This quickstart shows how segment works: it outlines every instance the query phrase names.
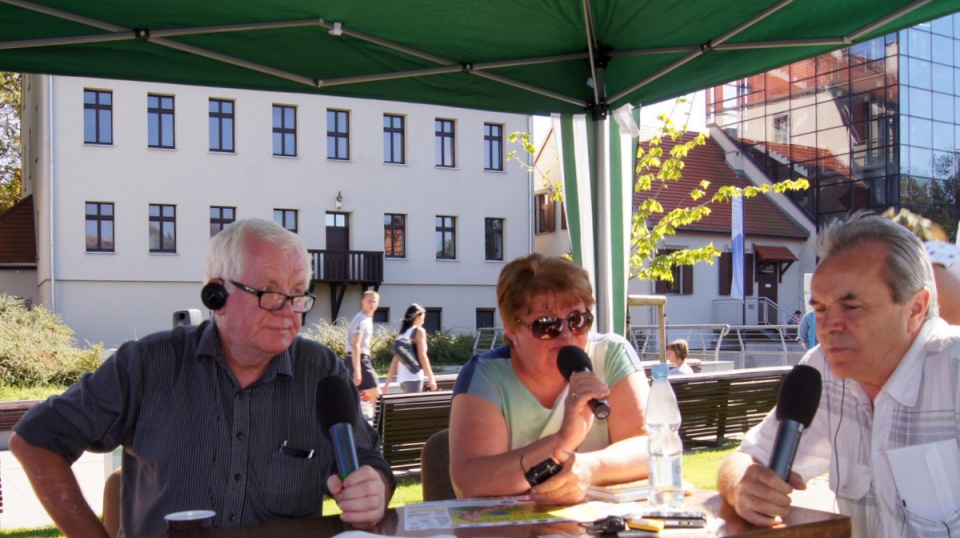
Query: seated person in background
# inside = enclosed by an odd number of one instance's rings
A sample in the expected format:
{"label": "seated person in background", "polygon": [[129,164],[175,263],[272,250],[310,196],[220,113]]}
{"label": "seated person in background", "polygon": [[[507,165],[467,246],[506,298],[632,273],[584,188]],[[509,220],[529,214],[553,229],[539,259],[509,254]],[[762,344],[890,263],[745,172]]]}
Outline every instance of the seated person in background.
{"label": "seated person in background", "polygon": [[[645,478],[648,472],[647,429],[643,415],[649,387],[644,372],[631,345],[619,335],[588,335],[593,319],[594,301],[587,271],[567,260],[534,254],[513,260],[502,269],[497,286],[497,297],[507,345],[473,357],[457,376],[450,422],[450,463],[452,483],[460,498],[528,494],[539,504],[573,504],[583,500],[590,485],[619,483]],[[593,372],[573,373],[568,384],[556,366],[559,349],[570,344],[585,350],[592,362]],[[531,489],[523,471],[551,457],[562,465],[562,471]],[[606,420],[595,419],[588,401],[607,397],[612,412]]]}
{"label": "seated person in background", "polygon": [[426,311],[421,305],[414,303],[406,310],[398,336],[408,338],[413,344],[421,369],[415,373],[410,370],[402,360],[394,353],[383,388],[383,394],[387,394],[392,380],[395,375],[403,393],[418,393],[423,391],[424,379],[426,374],[429,390],[437,391],[437,383],[427,353],[428,349],[426,335],[426,331],[423,327]]}
{"label": "seated person in background", "polygon": [[[320,379],[338,375],[350,388],[354,385],[344,365],[328,347],[297,336],[303,315],[313,307],[315,297],[309,293],[310,259],[299,237],[268,220],[238,220],[212,238],[204,271],[203,303],[212,310],[212,319],[197,326],[183,326],[124,343],[102,366],[60,395],[34,407],[15,427],[8,446],[21,463],[42,504],[66,537],[108,537],[107,531],[86,502],[70,466],[86,450],[108,452],[123,445],[122,472],[121,537],[166,533],[164,514],[195,509],[214,510],[217,528],[274,520],[321,515],[324,493],[332,494],[343,511],[341,519],[358,527],[371,527],[382,519],[396,483],[390,468],[381,455],[378,436],[358,412],[353,422],[360,468],[341,481],[336,472],[332,446],[318,423],[317,405],[339,405],[317,392]],[[354,401],[359,411],[359,397],[354,389]]]}
{"label": "seated person in background", "polygon": [[667,360],[671,367],[669,371],[669,375],[682,374],[693,374],[694,372],[691,366],[684,363],[689,352],[688,343],[683,339],[678,339],[669,343],[666,350]]}
{"label": "seated person in background", "polygon": [[[815,313],[819,346],[809,350],[800,362],[820,370],[824,386],[813,422],[802,434],[788,482],[779,478],[768,466],[778,426],[774,411],[747,433],[740,448],[724,458],[718,473],[718,492],[742,517],[756,525],[773,525],[789,510],[793,488],[804,489],[805,481],[829,471],[829,487],[836,493],[840,513],[851,516],[853,537],[960,536],[960,506],[953,506],[935,520],[919,515],[932,505],[906,495],[915,491],[917,472],[901,474],[893,458],[899,453],[925,467],[927,450],[940,451],[946,461],[960,456],[957,440],[960,433],[960,328],[948,325],[938,317],[937,292],[929,259],[920,241],[903,227],[881,217],[855,214],[846,221],[823,227],[816,241],[819,261],[812,278],[810,303]],[[960,499],[955,469],[949,469],[948,487],[954,487],[953,499]]]}

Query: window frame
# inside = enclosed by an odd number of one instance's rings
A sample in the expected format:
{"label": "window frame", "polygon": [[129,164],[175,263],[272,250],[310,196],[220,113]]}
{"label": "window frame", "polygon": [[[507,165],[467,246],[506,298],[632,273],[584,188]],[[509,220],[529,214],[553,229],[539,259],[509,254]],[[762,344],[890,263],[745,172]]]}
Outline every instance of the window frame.
{"label": "window frame", "polygon": [[[236,207],[230,206],[210,206],[210,237],[213,237],[237,220],[237,212]],[[228,210],[232,212],[232,217],[224,217],[225,210]],[[217,210],[218,216],[214,216],[214,211]],[[218,229],[214,231],[215,225]]]}
{"label": "window frame", "polygon": [[[236,153],[235,123],[236,103],[234,100],[214,98],[209,98],[208,103],[208,123],[209,127],[208,138],[209,151],[220,153]],[[229,122],[230,143],[228,148],[224,147],[224,123]],[[219,147],[213,147],[211,138],[214,131],[214,123],[216,123]],[[223,105],[228,103],[230,104],[230,112],[223,112]],[[217,111],[211,110],[213,103],[217,103]]]}
{"label": "window frame", "polygon": [[[406,258],[406,214],[384,213],[384,258],[400,259]],[[398,217],[401,221],[399,225],[394,222],[388,222],[388,218],[391,220]],[[399,240],[399,252],[398,254],[396,246]],[[391,248],[388,248],[388,241],[390,242]]]}
{"label": "window frame", "polygon": [[[435,118],[435,166],[439,168],[456,168],[455,134],[455,121],[451,119]],[[448,155],[450,160],[447,162]]]}
{"label": "window frame", "polygon": [[[503,124],[484,123],[484,171],[504,171],[503,152]],[[494,158],[494,151],[496,151],[496,157]]]}
{"label": "window frame", "polygon": [[[112,202],[95,202],[87,201],[85,204],[85,252],[115,252],[115,241],[116,237],[115,220],[115,204]],[[91,248],[90,237],[86,232],[86,227],[91,222],[95,222],[96,232],[95,248]],[[104,224],[110,222],[109,247],[104,246],[107,242],[103,232]],[[96,212],[92,214],[90,212],[90,206],[96,206]],[[109,215],[105,214],[102,209],[110,207]]]}
{"label": "window frame", "polygon": [[[176,253],[177,244],[176,229],[176,205],[172,204],[149,204],[148,212],[149,232],[149,253]],[[172,228],[172,245],[168,245],[164,238],[164,231],[167,230],[168,226]],[[153,237],[155,230],[159,243],[155,249]],[[167,215],[165,210],[172,209],[172,215]],[[153,214],[155,208],[158,210],[156,215]]]}
{"label": "window frame", "polygon": [[[271,120],[272,124],[272,152],[273,156],[286,157],[297,157],[297,107],[290,105],[273,104]],[[292,112],[292,126],[287,125],[287,111]],[[291,141],[292,151],[287,148],[288,136]],[[278,135],[280,144],[279,153],[277,152]],[[279,112],[279,126],[277,123],[277,112]]]}
{"label": "window frame", "polygon": [[[112,123],[113,113],[113,92],[110,90],[100,90],[84,88],[84,144],[93,145],[113,145],[113,127]],[[87,110],[93,110],[94,134],[94,140],[87,140],[87,129],[88,123]],[[102,126],[101,121],[103,112],[107,117],[107,133],[109,140],[101,140],[101,134]],[[109,96],[109,104],[103,104],[100,97],[104,95]],[[94,103],[87,103],[87,94],[92,94],[94,97]]]}
{"label": "window frame", "polygon": [[[327,108],[327,160],[349,161],[350,157],[350,112],[346,110],[335,109]],[[344,155],[340,155],[340,141],[345,146]],[[341,127],[341,114],[345,125]],[[335,151],[331,154],[331,146]],[[333,125],[331,125],[331,116],[333,119]]]}
{"label": "window frame", "polygon": [[[457,260],[456,230],[456,225],[457,217],[446,215],[437,215],[435,218],[435,247],[437,260]],[[442,255],[447,249],[448,239],[451,246],[452,244],[452,255]]]}
{"label": "window frame", "polygon": [[556,232],[556,202],[550,193],[540,193],[535,195],[536,216],[535,227],[535,234],[541,234]]}
{"label": "window frame", "polygon": [[[155,94],[148,94],[148,119],[147,123],[148,133],[148,148],[157,149],[176,149],[175,136],[175,97],[171,95]],[[169,133],[166,131],[165,126],[167,118],[169,121]],[[150,106],[153,99],[157,99],[156,106]],[[156,136],[156,143],[151,143],[151,137]],[[165,106],[169,101],[169,107]],[[151,123],[155,121],[155,126]],[[167,139],[167,134],[169,137],[169,142]]]}
{"label": "window frame", "polygon": [[[384,146],[383,150],[384,164],[406,164],[405,157],[405,116],[385,113],[383,116],[384,121],[383,126],[383,140]],[[397,146],[399,146],[399,158],[396,154],[398,150]]]}
{"label": "window frame", "polygon": [[[273,213],[274,222],[278,224],[282,227],[291,232],[297,234],[299,233],[299,212],[297,209],[285,208],[273,208],[274,215]],[[293,227],[292,228],[288,226],[288,219],[292,219],[293,223]],[[279,215],[280,220],[277,219]]]}
{"label": "window frame", "polygon": [[[486,261],[504,261],[504,236],[505,218],[485,217],[484,224],[484,234],[485,242],[484,255]],[[491,248],[495,245],[499,247],[499,257],[491,256]],[[491,224],[495,222],[499,222],[499,229],[495,230],[491,228]]]}

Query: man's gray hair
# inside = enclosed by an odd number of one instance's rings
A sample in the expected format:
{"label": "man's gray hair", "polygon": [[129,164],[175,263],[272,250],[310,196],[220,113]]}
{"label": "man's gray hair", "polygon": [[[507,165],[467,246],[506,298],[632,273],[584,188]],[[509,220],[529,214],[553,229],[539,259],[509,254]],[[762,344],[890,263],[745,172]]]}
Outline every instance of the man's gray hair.
{"label": "man's gray hair", "polygon": [[895,303],[902,305],[907,303],[917,291],[925,288],[930,291],[930,302],[925,319],[937,318],[939,314],[937,291],[930,259],[921,241],[912,232],[902,225],[884,217],[857,211],[845,220],[835,220],[820,230],[817,239],[817,254],[821,261],[869,242],[877,242],[885,245],[890,249],[882,276]]}
{"label": "man's gray hair", "polygon": [[239,280],[246,266],[246,245],[248,240],[259,240],[279,246],[284,250],[296,251],[303,257],[306,267],[310,267],[309,255],[300,237],[272,221],[262,219],[250,218],[233,222],[212,238],[205,263],[203,279],[205,283],[216,278],[224,279],[225,284],[231,280]]}

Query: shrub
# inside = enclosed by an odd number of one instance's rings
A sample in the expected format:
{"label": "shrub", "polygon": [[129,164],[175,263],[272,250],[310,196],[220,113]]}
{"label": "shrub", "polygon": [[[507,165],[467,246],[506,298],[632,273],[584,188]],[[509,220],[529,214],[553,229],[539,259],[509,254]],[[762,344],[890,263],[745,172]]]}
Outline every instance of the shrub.
{"label": "shrub", "polygon": [[[428,333],[427,340],[431,364],[435,366],[448,365],[464,365],[471,355],[476,335],[469,333],[455,333],[443,331],[436,333]],[[341,358],[346,356],[346,342],[348,322],[342,318],[334,323],[323,320],[304,331],[302,336],[323,343]],[[376,324],[371,342],[371,358],[375,370],[382,375],[386,375],[392,358],[392,346],[398,333]]]}
{"label": "shrub", "polygon": [[70,385],[79,379],[82,374],[96,369],[100,363],[100,352],[103,348],[103,344],[97,344],[88,349],[77,348],[73,331],[63,323],[60,317],[40,306],[29,308],[23,300],[0,293],[0,385],[27,386]]}

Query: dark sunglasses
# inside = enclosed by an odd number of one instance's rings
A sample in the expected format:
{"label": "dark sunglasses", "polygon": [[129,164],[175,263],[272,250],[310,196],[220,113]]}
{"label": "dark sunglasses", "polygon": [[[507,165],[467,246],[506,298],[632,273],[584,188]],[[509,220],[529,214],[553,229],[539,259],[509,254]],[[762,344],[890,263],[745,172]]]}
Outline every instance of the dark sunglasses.
{"label": "dark sunglasses", "polygon": [[575,311],[567,315],[566,319],[549,316],[539,318],[528,325],[518,318],[515,321],[522,326],[530,330],[534,337],[543,340],[551,340],[559,337],[562,333],[565,326],[569,328],[574,335],[581,335],[589,331],[594,320],[594,315],[588,311],[581,312]]}

